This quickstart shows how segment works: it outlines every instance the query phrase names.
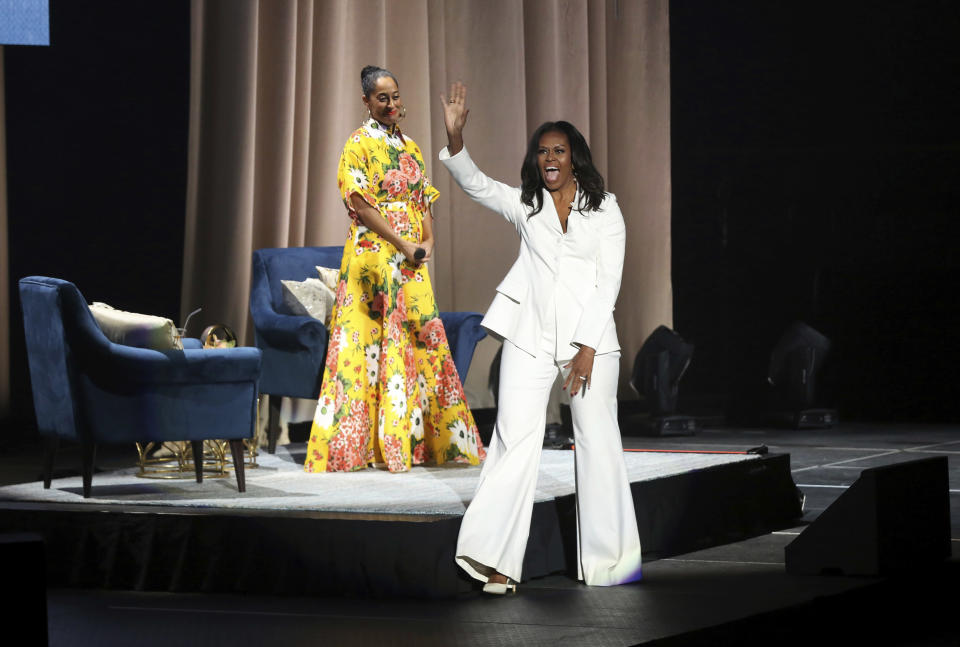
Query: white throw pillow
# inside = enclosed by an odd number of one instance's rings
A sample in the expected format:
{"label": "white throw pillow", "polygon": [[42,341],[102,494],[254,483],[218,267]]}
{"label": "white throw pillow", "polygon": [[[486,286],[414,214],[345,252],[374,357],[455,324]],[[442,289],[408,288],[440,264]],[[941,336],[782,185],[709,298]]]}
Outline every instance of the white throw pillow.
{"label": "white throw pillow", "polygon": [[316,266],[320,280],[328,287],[335,292],[337,291],[339,280],[339,269],[331,268],[320,266]]}
{"label": "white throw pillow", "polygon": [[104,303],[96,302],[90,305],[90,310],[105,336],[113,343],[156,350],[167,350],[179,348],[176,328],[172,320],[162,317],[128,312],[116,309]]}
{"label": "white throw pillow", "polygon": [[335,293],[319,279],[309,278],[304,281],[282,280],[284,305],[291,314],[309,316],[328,324],[333,306],[335,302]]}

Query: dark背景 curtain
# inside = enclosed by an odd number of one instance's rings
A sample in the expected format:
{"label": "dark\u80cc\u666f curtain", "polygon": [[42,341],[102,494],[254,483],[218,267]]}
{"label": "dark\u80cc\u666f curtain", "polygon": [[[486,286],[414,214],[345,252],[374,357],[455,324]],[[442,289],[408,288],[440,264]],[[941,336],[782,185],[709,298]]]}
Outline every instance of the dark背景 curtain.
{"label": "dark\u80cc\u666f curtain", "polygon": [[0,420],[10,412],[10,365],[9,361],[10,341],[9,259],[8,251],[6,157],[4,74],[4,48],[0,45]]}

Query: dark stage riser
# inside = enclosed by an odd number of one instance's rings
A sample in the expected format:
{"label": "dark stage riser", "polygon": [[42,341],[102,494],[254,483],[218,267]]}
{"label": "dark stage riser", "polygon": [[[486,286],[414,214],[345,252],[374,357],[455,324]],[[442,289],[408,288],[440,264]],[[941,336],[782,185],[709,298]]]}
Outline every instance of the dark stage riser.
{"label": "dark stage riser", "polygon": [[[453,558],[461,516],[435,517],[420,521],[351,518],[347,515],[260,513],[197,509],[185,514],[182,509],[135,506],[92,508],[88,505],[58,505],[0,503],[0,531],[35,531],[46,539],[48,582],[50,586],[186,592],[248,592],[257,594],[446,597],[470,590],[475,584],[456,567]],[[648,561],[754,536],[791,525],[802,514],[796,488],[791,478],[789,455],[774,455],[632,484],[644,557]],[[525,580],[561,571],[576,576],[575,509],[573,494],[535,505],[524,569]]]}

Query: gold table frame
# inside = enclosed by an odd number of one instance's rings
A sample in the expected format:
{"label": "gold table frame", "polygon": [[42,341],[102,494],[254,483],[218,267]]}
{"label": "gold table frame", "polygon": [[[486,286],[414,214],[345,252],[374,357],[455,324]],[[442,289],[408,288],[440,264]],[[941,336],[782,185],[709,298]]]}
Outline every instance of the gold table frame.
{"label": "gold table frame", "polygon": [[[195,464],[192,446],[190,441],[166,441],[160,442],[136,443],[138,458],[137,464],[140,469],[136,476],[143,478],[170,479],[185,478],[195,478]],[[202,466],[204,477],[217,478],[228,477],[232,470],[228,440],[204,440],[203,446]],[[259,468],[257,461],[259,448],[255,438],[243,439],[245,468]],[[161,452],[162,456],[156,456],[156,452]]]}

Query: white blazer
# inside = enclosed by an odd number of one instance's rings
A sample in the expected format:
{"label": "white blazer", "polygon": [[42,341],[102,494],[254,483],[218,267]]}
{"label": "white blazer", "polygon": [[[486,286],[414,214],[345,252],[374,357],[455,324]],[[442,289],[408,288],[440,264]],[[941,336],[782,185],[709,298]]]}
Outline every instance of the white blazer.
{"label": "white blazer", "polygon": [[612,313],[621,283],[625,243],[624,221],[615,196],[608,193],[597,211],[578,212],[579,188],[564,234],[552,199],[547,191],[541,190],[543,208],[536,215],[530,216],[531,208],[521,202],[521,190],[493,180],[480,171],[465,148],[452,157],[445,146],[438,156],[460,187],[475,201],[500,214],[516,228],[521,240],[519,257],[496,289],[497,293],[481,324],[495,337],[505,339],[534,356],[541,352],[542,322],[553,314],[551,303],[556,307],[557,360],[571,359],[580,345],[590,346],[599,354],[620,350]]}

